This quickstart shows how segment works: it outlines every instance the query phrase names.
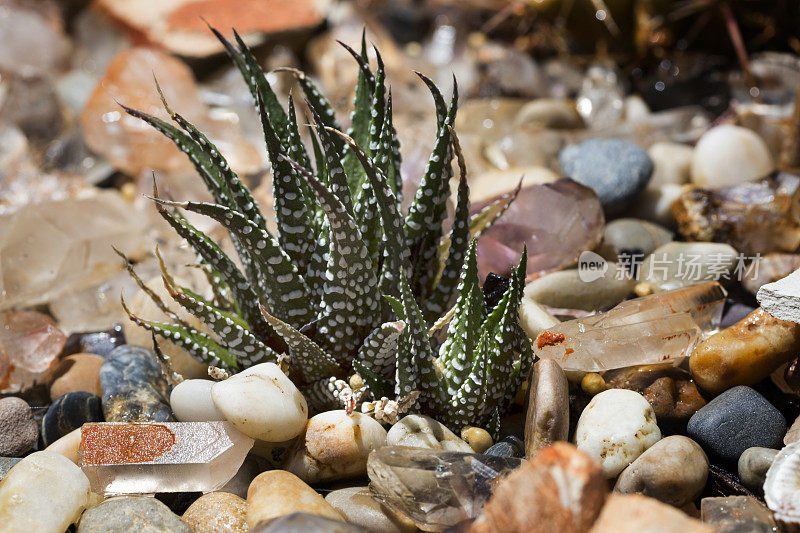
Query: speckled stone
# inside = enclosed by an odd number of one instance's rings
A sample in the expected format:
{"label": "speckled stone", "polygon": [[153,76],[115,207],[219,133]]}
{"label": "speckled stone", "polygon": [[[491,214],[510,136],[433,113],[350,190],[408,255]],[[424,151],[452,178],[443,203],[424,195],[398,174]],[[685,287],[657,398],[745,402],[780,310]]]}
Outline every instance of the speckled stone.
{"label": "speckled stone", "polygon": [[0,480],[19,462],[23,459],[20,458],[4,457],[0,457]]}
{"label": "speckled stone", "polygon": [[745,450],[752,447],[781,448],[781,441],[787,430],[786,420],[781,413],[760,394],[752,388],[745,386],[738,386],[727,390],[695,413],[689,421],[687,428],[688,435],[703,445],[705,450],[730,461],[737,461]]}
{"label": "speckled stone", "polygon": [[129,345],[124,345],[112,350],[100,371],[101,388],[103,393],[102,403],[106,421],[119,422],[176,421],[169,406],[170,386],[162,372],[161,367],[155,355],[146,348]]}
{"label": "speckled stone", "polygon": [[42,419],[41,434],[45,447],[49,445],[88,422],[100,422],[104,421],[101,399],[93,394],[87,392],[79,391],[66,394],[56,399],[51,405]]}
{"label": "speckled stone", "polygon": [[606,213],[610,215],[619,214],[632,205],[637,193],[644,189],[652,174],[654,166],[646,151],[632,143],[617,139],[591,139],[581,143],[565,147],[558,156],[564,175],[594,190],[598,196]]}
{"label": "speckled stone", "polygon": [[36,443],[39,435],[37,423],[33,418],[30,407],[22,398],[9,397],[0,399],[0,456],[6,456],[15,457],[20,456],[32,449]]}
{"label": "speckled stone", "polygon": [[187,509],[182,518],[187,523],[194,533],[246,533],[248,529],[245,516],[246,510],[246,504],[245,500],[233,494],[222,492],[211,492],[200,497]]}
{"label": "speckled stone", "polygon": [[192,533],[191,528],[169,509],[166,505],[154,498],[148,497],[124,497],[107,500],[87,510],[81,518],[76,533],[127,533],[131,532],[144,533]]}

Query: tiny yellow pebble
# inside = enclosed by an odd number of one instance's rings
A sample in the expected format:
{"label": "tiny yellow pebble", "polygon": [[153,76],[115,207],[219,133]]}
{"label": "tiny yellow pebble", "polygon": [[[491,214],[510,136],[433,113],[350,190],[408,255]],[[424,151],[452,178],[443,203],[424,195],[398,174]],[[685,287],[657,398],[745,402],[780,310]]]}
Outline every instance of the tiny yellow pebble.
{"label": "tiny yellow pebble", "polygon": [[355,391],[359,390],[364,387],[364,382],[362,377],[358,374],[353,374],[349,379],[349,385],[352,390]]}
{"label": "tiny yellow pebble", "polygon": [[128,201],[134,201],[136,194],[136,185],[130,182],[128,182],[121,185],[120,192],[124,199]]}
{"label": "tiny yellow pebble", "polygon": [[588,394],[593,396],[606,390],[606,384],[602,376],[596,373],[590,373],[585,375],[581,381],[581,389]]}
{"label": "tiny yellow pebble", "polygon": [[640,282],[635,285],[634,291],[637,296],[642,297],[649,295],[653,293],[653,289],[651,285],[646,282]]}
{"label": "tiny yellow pebble", "polygon": [[461,438],[470,445],[471,448],[477,453],[484,453],[493,443],[492,439],[487,431],[481,428],[473,427],[464,427],[461,432]]}

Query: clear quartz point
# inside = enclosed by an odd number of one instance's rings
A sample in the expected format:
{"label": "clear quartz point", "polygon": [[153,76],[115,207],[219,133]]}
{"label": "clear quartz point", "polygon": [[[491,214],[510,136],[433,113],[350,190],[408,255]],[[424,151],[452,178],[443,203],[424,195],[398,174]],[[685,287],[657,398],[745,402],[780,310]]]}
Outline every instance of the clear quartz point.
{"label": "clear quartz point", "polygon": [[560,323],[542,332],[534,343],[534,352],[541,358],[554,358],[565,370],[595,372],[640,365],[677,361],[689,356],[698,343],[718,330],[726,292],[719,283],[714,281],[625,301],[605,313]]}
{"label": "clear quartz point", "polygon": [[771,533],[779,531],[775,521],[770,510],[754,498],[747,496],[732,496],[728,497],[722,497],[704,498],[701,502],[701,520],[720,533]]}
{"label": "clear quartz point", "polygon": [[367,467],[370,480],[370,489],[375,497],[394,511],[407,515],[423,530],[441,530],[477,516],[490,497],[495,483],[501,478],[521,465],[524,460],[516,458],[443,451],[395,446],[385,446],[370,453]]}
{"label": "clear quartz point", "polygon": [[205,492],[219,489],[235,475],[254,443],[253,439],[239,432],[228,422],[171,422],[167,423],[90,423],[82,425],[79,464],[90,481],[94,492],[107,495],[128,494],[148,494],[164,492]]}

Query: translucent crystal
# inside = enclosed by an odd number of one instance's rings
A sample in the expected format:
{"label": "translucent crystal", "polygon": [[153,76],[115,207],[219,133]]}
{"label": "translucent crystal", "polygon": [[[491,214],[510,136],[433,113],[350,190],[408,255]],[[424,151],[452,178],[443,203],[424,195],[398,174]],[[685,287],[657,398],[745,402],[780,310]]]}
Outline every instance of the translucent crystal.
{"label": "translucent crystal", "polygon": [[770,510],[752,497],[744,496],[725,497],[703,498],[701,502],[701,520],[720,533],[770,533],[779,531]]}
{"label": "translucent crystal", "polygon": [[81,427],[80,465],[92,484],[93,491],[103,494],[146,494],[162,492],[175,492],[212,491],[220,488],[236,474],[255,441],[238,431],[228,422],[171,423],[89,423]]}
{"label": "translucent crystal", "polygon": [[587,125],[594,129],[612,126],[620,122],[623,117],[624,92],[618,75],[614,67],[606,64],[595,64],[590,67],[586,74],[579,94],[576,103],[578,111],[584,119]]}
{"label": "translucent crystal", "polygon": [[688,356],[698,343],[718,329],[726,293],[718,282],[708,282],[702,284],[626,301],[604,313],[561,323],[542,332],[534,342],[534,351],[540,358],[554,358],[566,370],[596,372],[638,365],[676,361]]}
{"label": "translucent crystal", "polygon": [[370,487],[375,497],[396,512],[407,514],[421,529],[438,528],[443,529],[470,518],[475,518],[491,495],[494,486],[498,479],[522,465],[523,459],[393,446],[385,446],[370,453],[367,468],[371,482]]}
{"label": "translucent crystal", "polygon": [[33,311],[0,313],[0,392],[4,393],[24,390],[45,377],[52,364],[60,353],[66,341],[66,336],[47,315]]}

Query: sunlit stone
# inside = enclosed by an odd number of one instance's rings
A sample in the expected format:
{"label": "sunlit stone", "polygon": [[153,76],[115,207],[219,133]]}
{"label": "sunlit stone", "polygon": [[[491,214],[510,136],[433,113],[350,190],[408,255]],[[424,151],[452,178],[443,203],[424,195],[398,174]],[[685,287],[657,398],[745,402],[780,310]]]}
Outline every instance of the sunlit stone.
{"label": "sunlit stone", "polygon": [[770,510],[754,498],[747,496],[730,496],[728,497],[721,497],[703,498],[701,502],[701,520],[720,533],[771,533],[779,531]]}

